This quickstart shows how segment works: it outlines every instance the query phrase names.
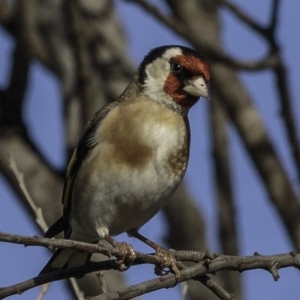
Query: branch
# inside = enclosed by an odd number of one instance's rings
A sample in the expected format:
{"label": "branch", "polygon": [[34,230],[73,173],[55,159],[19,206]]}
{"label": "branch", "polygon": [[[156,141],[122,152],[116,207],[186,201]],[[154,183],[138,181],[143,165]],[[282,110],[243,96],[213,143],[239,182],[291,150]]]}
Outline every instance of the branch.
{"label": "branch", "polygon": [[273,0],[272,11],[268,29],[270,33],[274,35],[277,27],[279,14],[279,9],[280,1],[278,0]]}
{"label": "branch", "polygon": [[[69,240],[60,239],[52,240],[54,239],[41,238],[37,236],[33,237],[29,237],[17,235],[12,235],[0,232],[0,241],[3,241],[11,243],[22,244],[26,246],[42,246],[53,250],[53,248],[61,248],[65,249],[67,248],[74,249],[91,253],[99,253],[109,257],[114,256],[119,256],[119,249],[115,248],[111,248],[101,247],[96,244],[85,243]],[[176,259],[183,261],[199,262],[203,260],[207,253],[199,252],[193,252],[175,251],[171,250]],[[230,299],[229,294],[223,289],[212,282],[209,277],[201,278],[198,280],[202,283],[221,299],[225,300]],[[136,260],[133,265],[142,263],[159,264],[163,264],[163,258],[150,255],[146,255],[135,251],[136,256]],[[52,281],[71,277],[79,273],[83,274],[96,271],[93,266],[91,270],[88,269],[84,271],[80,269],[79,270],[75,269],[63,275],[65,277],[56,276]],[[119,269],[115,262],[107,269]],[[27,282],[24,287],[32,288],[32,282]],[[181,271],[186,268],[181,262],[178,267]]]}
{"label": "branch", "polygon": [[3,232],[0,232],[0,241],[5,242],[17,244],[22,244],[26,246],[40,246],[45,247],[51,250],[56,248],[67,249],[71,249],[83,251],[90,253],[99,253],[107,256],[118,255],[119,251],[116,249],[112,248],[112,250],[107,250],[107,248],[101,247],[95,244],[92,244],[63,239],[54,239],[42,238],[38,236],[30,237],[26,236],[16,235],[7,234]]}
{"label": "branch", "polygon": [[36,299],[38,300],[42,300],[45,295],[49,289],[50,288],[50,284],[44,284],[40,289],[40,291]]}
{"label": "branch", "polygon": [[[181,261],[189,260],[197,263],[190,267],[186,267],[181,272],[180,278],[177,281],[175,275],[171,274],[157,278],[111,293],[105,293],[99,296],[90,298],[94,300],[103,299],[128,299],[159,289],[173,287],[179,283],[192,279],[199,280],[199,277],[204,276],[209,273],[214,273],[225,270],[237,271],[241,272],[256,269],[261,269],[269,271],[276,282],[279,278],[278,270],[281,268],[292,267],[300,268],[300,254],[290,253],[266,256],[262,256],[258,254],[243,257],[212,254],[206,256],[210,258],[204,259],[204,252],[188,251],[177,251],[171,250],[177,260]],[[82,276],[85,274],[101,270],[120,270],[120,264],[115,260],[110,259],[100,262],[91,262],[84,266],[68,269],[64,269],[39,276],[23,282],[7,287],[0,289],[0,299],[15,294],[19,294],[27,290],[40,285],[54,281],[68,278]],[[0,232],[0,241],[4,241],[14,243],[28,245],[37,245],[46,247],[63,248],[70,248],[89,252],[102,253],[106,255],[118,255],[118,249],[112,248],[108,249],[97,245],[67,240],[56,240],[34,237],[29,237],[18,235],[11,235]],[[157,256],[135,252],[136,257],[132,263],[131,261],[129,266],[148,263],[153,264],[162,264],[163,258]],[[224,297],[219,299],[233,299],[231,295],[226,298]]]}
{"label": "branch", "polygon": [[256,21],[244,12],[241,8],[234,4],[230,1],[226,0],[217,0],[219,3],[225,7],[230,11],[241,21],[250,27],[250,28],[264,37],[266,37],[268,33],[268,30],[263,26],[258,24],[258,22]]}
{"label": "branch", "polygon": [[297,130],[299,123],[298,125],[294,116],[292,103],[291,98],[289,84],[288,86],[287,72],[283,62],[279,56],[279,64],[275,69],[274,67],[276,82],[275,86],[279,95],[281,108],[281,114],[284,122],[284,126],[293,159],[295,163],[296,171],[298,176],[298,180],[300,183],[300,143],[299,134]]}
{"label": "branch", "polygon": [[273,0],[272,10],[269,25],[264,27],[248,15],[240,8],[238,6],[227,0],[216,0],[230,11],[241,21],[250,27],[254,31],[259,34],[266,39],[269,43],[271,49],[278,50],[278,45],[275,41],[275,33],[277,26],[278,22],[279,8],[280,0]]}
{"label": "branch", "polygon": [[274,70],[277,82],[276,86],[278,94],[280,99],[281,111],[287,137],[290,147],[291,153],[295,163],[297,175],[300,182],[300,149],[299,136],[297,130],[298,127],[294,117],[292,105],[292,100],[290,94],[290,89],[288,84],[288,80],[285,65],[281,56],[278,50],[279,49],[278,44],[276,40],[275,33],[277,27],[278,21],[280,1],[278,0],[273,0],[272,11],[268,29],[269,35],[269,42],[272,49],[273,47],[273,51],[277,56],[277,64],[274,66]]}
{"label": "branch", "polygon": [[48,228],[48,226],[45,220],[43,215],[42,210],[39,206],[38,208],[30,195],[30,194],[26,186],[26,184],[24,180],[24,176],[18,169],[15,161],[12,154],[9,154],[8,158],[9,162],[9,166],[14,174],[22,192],[23,192],[24,196],[24,197],[27,201],[29,205],[36,217],[35,221],[39,226],[44,233]]}
{"label": "branch", "polygon": [[[212,85],[211,87],[212,93],[211,97],[214,99],[211,103],[210,116],[212,142],[213,166],[214,168],[215,196],[218,209],[218,235],[221,245],[221,252],[227,254],[234,255],[238,255],[239,252],[237,232],[235,199],[232,190],[232,175],[230,165],[230,160],[229,155],[230,151],[230,147],[228,139],[228,118],[223,108],[217,100],[218,96],[217,91]],[[241,290],[240,278],[237,273],[229,273],[231,274],[226,274],[222,277],[224,284],[226,290],[230,290],[238,299],[242,299]]]}
{"label": "branch", "polygon": [[163,24],[165,25],[180,36],[185,36],[185,32],[183,24],[179,24],[179,20],[175,20],[165,15],[155,6],[144,0],[126,0],[124,1],[135,3],[138,5],[148,13],[153,16],[159,21]]}
{"label": "branch", "polygon": [[14,16],[15,10],[13,5],[6,0],[0,0],[0,24],[6,27],[11,23]]}
{"label": "branch", "polygon": [[285,170],[267,133],[259,115],[254,107],[248,94],[234,72],[219,64],[214,64],[211,69],[213,74],[212,79],[216,86],[222,100],[220,103],[225,109],[229,117],[236,127],[239,133],[246,150],[249,154],[263,182],[269,197],[277,210],[292,240],[297,251],[300,251],[300,238],[299,234],[300,226],[300,221],[299,217],[300,209],[299,201]]}
{"label": "branch", "polygon": [[86,33],[85,26],[88,18],[84,18],[83,13],[79,6],[77,1],[68,0],[70,1],[66,1],[67,5],[66,13],[70,26],[70,40],[73,46],[74,52],[74,58],[76,73],[75,82],[78,89],[78,93],[81,101],[84,105],[81,104],[81,119],[83,124],[87,123],[91,116],[91,110],[93,113],[93,106],[95,102],[97,103],[98,96],[95,89],[93,87],[93,80],[92,82],[93,74],[92,63],[89,50],[90,46],[90,37]]}
{"label": "branch", "polygon": [[295,163],[297,175],[300,182],[300,149],[299,136],[297,130],[298,127],[294,117],[291,98],[290,93],[290,89],[288,85],[288,81],[286,69],[281,56],[278,52],[278,43],[274,35],[277,27],[278,21],[280,0],[273,0],[272,10],[270,23],[268,29],[272,38],[270,41],[271,46],[273,46],[274,51],[277,51],[278,60],[278,64],[274,68],[277,84],[275,84],[280,99],[281,111],[287,137],[290,147],[291,153]]}
{"label": "branch", "polygon": [[188,268],[187,268],[181,272],[180,278],[176,281],[175,275],[167,275],[157,278],[143,282],[115,292],[107,293],[95,297],[91,297],[90,300],[104,300],[131,299],[140,295],[158,290],[159,289],[175,287],[179,283],[184,282],[197,277],[201,275],[204,275],[207,271],[205,267],[202,263],[198,263],[193,266]]}
{"label": "branch", "polygon": [[223,53],[220,49],[219,51],[214,51],[212,54],[211,61],[220,62],[224,63],[230,67],[240,70],[249,71],[258,71],[278,67],[279,63],[278,55],[276,53],[272,52],[265,57],[264,58],[250,61],[247,61],[235,58]]}
{"label": "branch", "polygon": [[[261,59],[250,61],[246,61],[240,60],[223,53],[220,49],[207,45],[206,46],[208,47],[209,57],[211,61],[215,61],[224,63],[231,67],[242,70],[249,71],[254,71],[263,70],[267,68],[273,68],[278,65],[278,61],[277,57],[272,53]],[[184,24],[180,23],[180,19],[176,19],[176,21],[162,13],[157,7],[151,4],[144,0],[126,0],[124,1],[136,3],[148,13],[154,17],[164,25],[171,29],[175,33],[184,38],[191,43],[194,43],[189,37],[187,30],[185,28]],[[258,27],[263,31],[266,30],[262,27]]]}
{"label": "branch", "polygon": [[[168,246],[174,249],[182,249],[200,251],[205,251],[209,250],[205,232],[205,224],[203,216],[201,212],[191,197],[189,191],[184,185],[180,185],[177,190],[163,210],[168,226],[168,234],[163,238]],[[211,281],[205,281],[203,277],[201,282],[203,286],[198,284],[195,282],[188,282],[188,296],[190,300],[202,298],[201,299],[211,300],[216,299],[207,289],[208,287],[217,296],[218,292],[214,290],[214,287],[210,285]],[[217,280],[218,285],[222,283]],[[197,235],[197,239],[192,237]],[[180,266],[177,267],[181,270]],[[185,233],[189,232],[189,234]]]}
{"label": "branch", "polygon": [[21,130],[25,131],[24,119],[23,118],[22,111],[25,99],[25,95],[27,87],[28,78],[29,62],[28,58],[24,54],[23,46],[21,43],[17,43],[14,50],[13,57],[12,71],[11,73],[9,85],[6,90],[1,91],[0,98],[1,96],[0,109],[0,126],[2,130],[8,127],[14,127]]}

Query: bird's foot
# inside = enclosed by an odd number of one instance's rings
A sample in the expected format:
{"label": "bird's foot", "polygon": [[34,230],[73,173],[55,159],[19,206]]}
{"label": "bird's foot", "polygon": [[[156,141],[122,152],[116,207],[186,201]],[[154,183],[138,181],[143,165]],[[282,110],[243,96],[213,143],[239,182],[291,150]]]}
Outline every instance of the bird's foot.
{"label": "bird's foot", "polygon": [[114,246],[118,249],[119,249],[119,257],[121,262],[124,262],[124,260],[128,260],[132,263],[136,257],[135,253],[133,249],[132,245],[128,244],[125,242],[119,242],[121,243],[116,243],[118,244]]}
{"label": "bird's foot", "polygon": [[172,253],[164,248],[160,246],[157,246],[156,253],[157,256],[162,258],[164,260],[163,261],[160,265],[156,265],[155,270],[155,274],[158,275],[163,275],[167,273],[169,273],[164,270],[166,268],[169,268],[175,275],[177,280],[178,279],[180,278],[180,272],[176,264],[178,262],[177,261]]}
{"label": "bird's foot", "polygon": [[175,274],[177,280],[178,279],[180,278],[180,272],[177,266],[177,261],[172,253],[149,239],[142,235],[137,231],[132,231],[134,232],[127,232],[131,235],[135,237],[152,248],[156,251],[156,255],[162,258],[164,260],[163,261],[160,265],[156,265],[155,270],[155,274],[158,275],[163,275],[167,273],[169,273],[164,270],[164,268],[167,268]]}
{"label": "bird's foot", "polygon": [[116,263],[119,265],[119,269],[120,271],[124,271],[128,269],[132,264],[134,261],[136,257],[136,255],[133,249],[132,245],[128,244],[125,242],[118,242],[113,239],[109,236],[106,236],[104,239],[115,248],[119,249],[119,254],[118,254]]}

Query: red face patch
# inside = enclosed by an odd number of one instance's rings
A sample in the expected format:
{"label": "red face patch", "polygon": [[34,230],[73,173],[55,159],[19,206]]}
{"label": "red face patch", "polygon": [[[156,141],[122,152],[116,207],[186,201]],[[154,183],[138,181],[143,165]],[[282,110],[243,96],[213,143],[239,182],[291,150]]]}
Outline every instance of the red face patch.
{"label": "red face patch", "polygon": [[[198,101],[199,97],[192,96],[183,90],[184,84],[181,80],[183,79],[177,74],[170,73],[166,79],[164,86],[164,90],[166,94],[170,95],[177,103],[184,107],[190,107],[194,105]],[[178,63],[189,73],[193,76],[203,76],[206,82],[208,82],[210,78],[210,70],[209,66],[207,62],[196,57],[192,55],[179,55],[171,59],[170,63]]]}
{"label": "red face patch", "polygon": [[192,55],[179,55],[171,59],[171,62],[176,62],[180,64],[187,70],[194,75],[202,75],[207,83],[210,79],[210,68],[208,62],[204,60],[200,60],[199,58]]}
{"label": "red face patch", "polygon": [[164,85],[164,89],[165,93],[172,97],[174,101],[184,107],[190,107],[192,106],[198,101],[199,97],[195,97],[189,94],[182,90],[182,85],[178,77],[174,74],[170,73],[167,78]]}

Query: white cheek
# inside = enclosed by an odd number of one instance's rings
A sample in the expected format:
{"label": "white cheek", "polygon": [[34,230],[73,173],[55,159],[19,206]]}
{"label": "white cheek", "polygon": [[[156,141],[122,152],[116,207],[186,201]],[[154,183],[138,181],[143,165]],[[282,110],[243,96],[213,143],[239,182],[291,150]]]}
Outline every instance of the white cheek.
{"label": "white cheek", "polygon": [[163,59],[157,59],[155,62],[147,66],[146,70],[147,78],[145,84],[145,91],[150,94],[151,97],[154,97],[163,92],[164,84],[165,80],[167,77],[169,73],[169,69],[168,62]]}
{"label": "white cheek", "polygon": [[[146,70],[147,77],[145,81],[145,93],[153,99],[160,101],[163,98],[167,97],[164,91],[164,83],[170,72],[170,64],[169,62],[171,58],[182,54],[181,48],[172,48],[167,50],[161,58],[158,58],[151,63],[152,64],[147,65]],[[168,97],[170,101],[172,101],[172,97]]]}

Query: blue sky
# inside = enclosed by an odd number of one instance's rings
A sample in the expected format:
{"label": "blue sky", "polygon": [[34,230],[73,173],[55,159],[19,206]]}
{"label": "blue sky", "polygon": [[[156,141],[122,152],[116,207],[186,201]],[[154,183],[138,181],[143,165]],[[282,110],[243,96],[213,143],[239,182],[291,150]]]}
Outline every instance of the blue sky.
{"label": "blue sky", "polygon": [[[259,178],[242,146],[235,130],[230,128],[231,158],[238,218],[238,234],[241,242],[240,247],[241,255],[251,255],[256,251],[262,254],[272,254],[293,251],[291,242],[287,239],[283,225],[278,221],[277,214],[267,197]],[[31,69],[25,117],[36,141],[54,165],[61,166],[63,162],[63,135],[60,105],[60,88],[57,80],[39,64],[35,62]],[[205,216],[207,224],[207,236],[211,251],[218,252],[219,246],[216,237],[216,206],[214,198],[213,174],[209,164],[211,160],[209,131],[207,119],[208,103],[204,98],[190,112],[192,139],[191,159],[185,180],[197,204]],[[281,158],[299,194],[299,189],[296,185],[296,177],[290,157],[286,149],[279,109],[273,83],[274,79],[268,71],[257,73],[241,72],[240,76],[254,100],[272,140],[276,145]],[[170,32],[134,6],[122,1],[117,1],[119,13],[128,37],[128,50],[133,62],[137,65],[146,53],[154,47],[166,44],[184,44],[183,40]],[[278,30],[278,35],[284,58],[289,71],[289,81],[294,101],[294,110],[300,120],[299,82],[300,74],[299,54],[300,44],[298,29],[300,25],[299,17],[300,1],[282,1]],[[45,249],[5,244],[1,244],[0,272],[0,286],[6,286],[35,276],[47,261],[49,254]],[[292,269],[280,270],[280,280],[275,283],[267,271],[253,271],[242,274],[246,300],[280,299],[296,299],[300,293],[299,278],[299,271]],[[254,59],[262,56],[267,51],[261,39],[251,34],[227,12],[222,12],[221,17],[224,46],[228,52],[242,59]],[[0,221],[0,231],[33,236],[38,233],[37,229],[11,192],[9,187],[0,174],[0,196],[1,200]],[[14,42],[4,31],[0,29],[0,86],[4,87],[8,81],[6,75],[10,65],[10,57]],[[246,8],[247,12],[265,25],[268,19],[271,1],[252,0],[246,1],[234,1]],[[161,244],[165,232],[165,227],[160,213],[141,229],[142,233]],[[143,266],[128,272],[128,279],[131,284],[153,277],[153,268]],[[43,299],[68,299],[63,283],[54,283]],[[179,299],[180,287],[161,291],[141,298],[149,299]],[[117,239],[130,241],[137,250],[148,252],[151,250],[139,242],[122,235]],[[38,288],[12,298],[35,299],[38,293]]]}

